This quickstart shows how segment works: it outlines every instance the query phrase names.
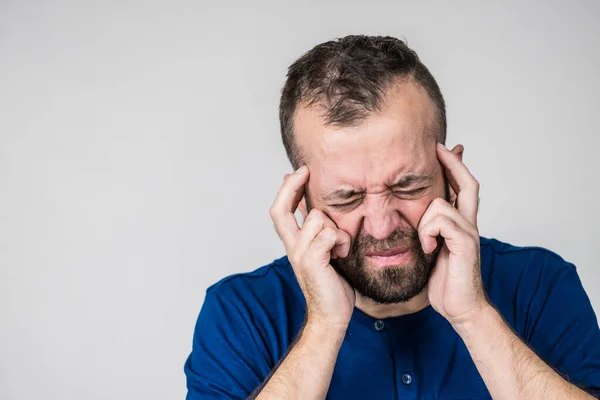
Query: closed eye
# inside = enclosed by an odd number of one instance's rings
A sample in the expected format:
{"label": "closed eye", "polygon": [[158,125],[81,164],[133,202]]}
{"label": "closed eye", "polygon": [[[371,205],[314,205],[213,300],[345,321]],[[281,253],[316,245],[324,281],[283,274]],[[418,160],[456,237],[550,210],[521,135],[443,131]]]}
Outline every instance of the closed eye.
{"label": "closed eye", "polygon": [[333,204],[329,206],[331,207],[338,210],[346,210],[354,207],[358,205],[362,200],[362,198],[358,198],[354,200],[349,202],[338,204]]}
{"label": "closed eye", "polygon": [[408,197],[417,195],[424,191],[427,188],[423,187],[421,188],[415,189],[407,191],[397,191],[399,190],[393,191],[393,192],[395,196]]}
{"label": "closed eye", "polygon": [[[427,189],[425,186],[421,188],[415,189],[407,191],[402,191],[396,190],[392,192],[396,197],[400,197],[405,198],[415,196],[421,193]],[[358,198],[349,202],[337,204],[332,204],[329,206],[337,210],[347,210],[359,205],[363,198]]]}

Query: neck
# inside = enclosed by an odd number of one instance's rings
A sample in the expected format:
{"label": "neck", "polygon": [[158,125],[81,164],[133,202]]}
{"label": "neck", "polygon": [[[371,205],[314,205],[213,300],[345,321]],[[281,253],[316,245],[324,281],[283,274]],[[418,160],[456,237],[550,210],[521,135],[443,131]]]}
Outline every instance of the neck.
{"label": "neck", "polygon": [[425,308],[430,304],[428,297],[427,288],[424,291],[407,302],[390,304],[383,304],[377,303],[370,299],[356,292],[356,301],[355,306],[364,313],[374,318],[383,318],[401,316],[415,313]]}

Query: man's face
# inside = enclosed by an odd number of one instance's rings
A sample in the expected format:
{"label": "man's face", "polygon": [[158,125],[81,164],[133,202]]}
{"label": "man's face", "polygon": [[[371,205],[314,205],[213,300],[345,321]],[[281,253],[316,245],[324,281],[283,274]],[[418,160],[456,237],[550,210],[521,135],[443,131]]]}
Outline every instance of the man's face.
{"label": "man's face", "polygon": [[381,112],[371,114],[357,127],[327,127],[318,108],[300,108],[295,119],[296,140],[306,156],[310,174],[305,196],[309,206],[322,210],[337,224],[338,228],[347,232],[352,238],[350,254],[345,259],[332,259],[331,264],[361,294],[379,303],[394,303],[407,301],[421,292],[426,285],[435,262],[437,251],[430,255],[423,254],[417,233],[418,224],[430,203],[438,196],[448,199],[447,188],[441,166],[437,158],[434,126],[437,118],[436,109],[424,90],[411,82],[397,84],[388,91]]}

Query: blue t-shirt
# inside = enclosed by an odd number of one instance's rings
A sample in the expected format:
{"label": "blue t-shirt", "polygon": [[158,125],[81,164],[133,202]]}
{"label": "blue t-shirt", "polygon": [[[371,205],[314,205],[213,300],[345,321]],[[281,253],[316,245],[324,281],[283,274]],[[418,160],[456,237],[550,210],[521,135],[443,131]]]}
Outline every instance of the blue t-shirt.
{"label": "blue t-shirt", "polygon": [[[225,278],[208,289],[195,329],[192,352],[185,364],[189,400],[210,399],[245,399],[263,382],[297,336],[305,315],[305,300],[286,256],[252,272],[233,275]],[[373,399],[489,399],[490,395],[462,340],[445,319],[430,306],[414,314],[377,320],[355,308],[337,359],[327,398],[332,400]],[[600,392],[600,331],[596,317],[574,266],[548,250],[532,247],[517,247],[491,239],[481,238],[481,262],[483,282],[491,303],[497,308],[506,321],[537,355],[571,382],[598,396]]]}

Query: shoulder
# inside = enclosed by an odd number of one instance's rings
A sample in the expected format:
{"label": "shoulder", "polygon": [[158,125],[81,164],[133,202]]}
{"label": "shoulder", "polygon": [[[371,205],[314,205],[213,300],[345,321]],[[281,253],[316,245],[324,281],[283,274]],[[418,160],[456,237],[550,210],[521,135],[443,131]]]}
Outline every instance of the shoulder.
{"label": "shoulder", "polygon": [[592,388],[597,386],[599,374],[597,366],[600,359],[600,332],[595,314],[590,301],[583,287],[574,265],[548,249],[536,246],[520,247],[494,240],[481,238],[482,275],[486,275],[484,281],[490,301],[500,312],[506,321],[537,355],[554,368],[582,387]]}
{"label": "shoulder", "polygon": [[490,302],[495,305],[504,317],[513,327],[516,331],[524,334],[532,319],[533,314],[541,312],[541,308],[549,298],[563,298],[565,293],[579,294],[582,300],[585,296],[575,266],[554,252],[545,248],[537,246],[516,246],[493,239],[481,238],[481,259],[482,279]]}
{"label": "shoulder", "polygon": [[546,248],[538,246],[518,246],[495,239],[480,237],[482,275],[489,281],[493,277],[499,278],[504,277],[508,279],[517,279],[525,274],[530,275],[550,275],[559,274],[570,271],[575,271],[575,266],[571,263],[565,260],[558,254]]}
{"label": "shoulder", "polygon": [[232,274],[223,278],[207,288],[207,294],[223,297],[233,300],[238,299],[245,299],[256,296],[272,298],[275,296],[283,296],[288,297],[294,294],[297,284],[292,268],[288,261],[287,257],[284,256],[258,268],[250,272]]}
{"label": "shoulder", "polygon": [[293,330],[297,324],[296,319],[302,321],[303,316],[294,311],[297,297],[293,282],[295,278],[287,258],[283,257],[250,272],[234,274],[223,278],[208,288],[195,327],[192,352],[185,364],[189,390],[199,395],[214,395],[227,393],[238,398],[244,398],[261,383],[284,353],[292,339]]}
{"label": "shoulder", "polygon": [[556,262],[561,263],[565,263],[565,260],[558,254],[546,248],[538,246],[518,246],[492,238],[480,237],[480,243],[482,251],[485,249],[496,254],[516,257],[531,256],[530,255],[547,257]]}
{"label": "shoulder", "polygon": [[227,276],[209,287],[207,291],[203,308],[212,309],[219,313],[226,313],[230,319],[239,319],[261,331],[266,333],[277,331],[283,341],[287,342],[299,330],[305,315],[305,300],[287,257],[281,257],[266,265],[247,273],[239,273]]}
{"label": "shoulder", "polygon": [[526,307],[532,300],[533,296],[539,295],[543,296],[562,284],[565,278],[578,280],[575,266],[571,263],[566,261],[555,252],[539,246],[517,246],[494,239],[481,238],[481,261],[482,279],[486,290],[491,301],[504,311],[508,313],[511,308],[516,308]]}
{"label": "shoulder", "polygon": [[293,270],[286,257],[283,257],[248,273],[239,273],[227,276],[210,286],[207,291],[196,325],[195,340],[199,342],[216,343],[233,343],[240,346],[247,346],[251,342],[271,364],[276,362],[283,354],[298,332],[304,319],[305,309],[305,301],[294,274]]}

